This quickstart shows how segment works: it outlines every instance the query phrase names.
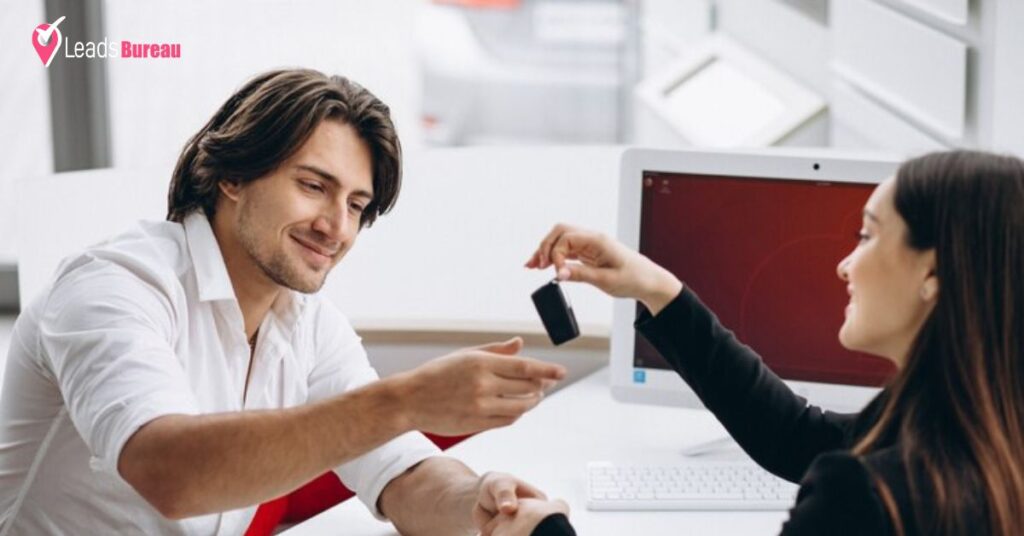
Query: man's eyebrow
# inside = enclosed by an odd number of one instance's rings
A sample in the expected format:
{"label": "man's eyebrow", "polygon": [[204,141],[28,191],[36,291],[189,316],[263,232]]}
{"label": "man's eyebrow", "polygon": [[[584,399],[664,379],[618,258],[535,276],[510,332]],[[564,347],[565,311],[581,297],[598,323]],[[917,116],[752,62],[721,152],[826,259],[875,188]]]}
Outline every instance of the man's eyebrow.
{"label": "man's eyebrow", "polygon": [[[332,174],[316,166],[305,164],[297,164],[295,167],[302,170],[308,171],[317,175],[324,179],[333,183],[338,187],[342,187],[342,184],[339,178]],[[373,194],[365,190],[360,189],[353,192],[353,195],[363,197],[369,200],[373,200]]]}
{"label": "man's eyebrow", "polygon": [[878,217],[870,211],[868,209],[864,209],[863,212],[864,217],[874,221],[876,223],[881,223]]}

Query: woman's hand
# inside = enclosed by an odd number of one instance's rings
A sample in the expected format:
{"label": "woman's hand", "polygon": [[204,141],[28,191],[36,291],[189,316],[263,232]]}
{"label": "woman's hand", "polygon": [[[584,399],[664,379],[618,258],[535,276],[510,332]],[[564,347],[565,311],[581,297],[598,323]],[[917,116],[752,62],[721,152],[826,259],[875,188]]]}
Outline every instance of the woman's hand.
{"label": "woman's hand", "polygon": [[553,514],[560,513],[568,516],[569,509],[567,504],[561,500],[550,501],[537,499],[526,498],[518,500],[518,508],[513,515],[502,513],[492,519],[481,531],[481,536],[529,536],[541,521]]}
{"label": "woman's hand", "polygon": [[559,280],[581,281],[591,284],[611,296],[638,299],[655,315],[678,295],[683,285],[673,274],[637,252],[633,251],[611,238],[599,233],[559,223],[551,230],[525,265],[528,268],[541,269],[554,266]]}

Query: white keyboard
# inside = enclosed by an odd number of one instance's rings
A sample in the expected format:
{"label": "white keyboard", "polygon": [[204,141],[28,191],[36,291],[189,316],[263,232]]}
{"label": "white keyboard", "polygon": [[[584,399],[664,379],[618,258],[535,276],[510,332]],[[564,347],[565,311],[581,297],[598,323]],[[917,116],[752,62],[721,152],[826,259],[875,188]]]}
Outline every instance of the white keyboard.
{"label": "white keyboard", "polygon": [[670,465],[650,465],[616,464],[609,462],[592,462],[588,464],[588,490],[587,509],[593,510],[787,510],[794,505],[798,486],[775,476],[750,461],[712,461],[688,462]]}

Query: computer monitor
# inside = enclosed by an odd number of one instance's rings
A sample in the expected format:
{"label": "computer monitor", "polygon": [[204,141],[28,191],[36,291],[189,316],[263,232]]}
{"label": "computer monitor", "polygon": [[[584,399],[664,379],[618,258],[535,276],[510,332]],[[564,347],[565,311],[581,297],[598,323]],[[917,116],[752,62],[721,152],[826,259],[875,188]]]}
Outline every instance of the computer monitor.
{"label": "computer monitor", "polygon": [[[858,411],[895,370],[887,360],[845,350],[837,340],[848,297],[844,284],[836,275],[836,264],[855,246],[864,204],[877,184],[895,172],[898,161],[850,157],[821,157],[812,152],[723,152],[629,149],[622,157],[617,239],[673,272],[702,299],[740,340],[757,351],[772,370],[813,403],[836,411]],[[632,328],[641,306],[631,300],[617,300],[614,306],[611,348],[611,389],[614,397],[622,401],[700,407],[700,401],[650,344]]]}

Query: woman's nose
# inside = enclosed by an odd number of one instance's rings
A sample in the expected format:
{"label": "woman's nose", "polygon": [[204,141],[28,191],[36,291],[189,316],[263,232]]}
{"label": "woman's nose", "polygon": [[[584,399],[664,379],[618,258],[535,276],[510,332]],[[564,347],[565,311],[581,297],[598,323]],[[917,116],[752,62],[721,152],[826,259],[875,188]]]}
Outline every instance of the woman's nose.
{"label": "woman's nose", "polygon": [[848,281],[848,271],[847,271],[850,260],[850,254],[844,258],[838,263],[836,268],[837,276],[843,281]]}

